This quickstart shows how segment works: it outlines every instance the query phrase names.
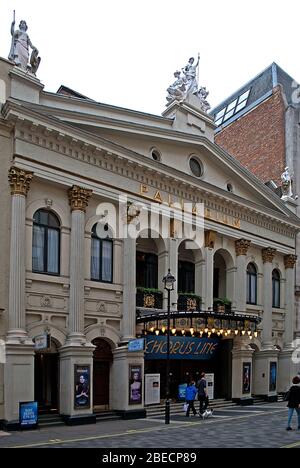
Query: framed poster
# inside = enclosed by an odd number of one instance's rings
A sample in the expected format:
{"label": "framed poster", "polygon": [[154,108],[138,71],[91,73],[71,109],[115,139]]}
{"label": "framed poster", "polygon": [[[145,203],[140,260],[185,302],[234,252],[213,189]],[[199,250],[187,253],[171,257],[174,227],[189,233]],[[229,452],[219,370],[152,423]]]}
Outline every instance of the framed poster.
{"label": "framed poster", "polygon": [[20,427],[23,428],[33,428],[37,426],[38,422],[38,402],[20,402],[19,405],[19,419]]}
{"label": "framed poster", "polygon": [[205,377],[207,384],[207,389],[209,400],[210,401],[214,400],[214,374],[206,374]]}
{"label": "framed poster", "polygon": [[129,405],[137,405],[142,404],[142,365],[129,365]]}
{"label": "framed poster", "polygon": [[159,404],[160,402],[160,374],[146,374],[145,377],[145,403],[146,405]]}
{"label": "framed poster", "polygon": [[269,381],[269,391],[271,392],[275,392],[277,388],[277,362],[270,362],[270,366]]}
{"label": "framed poster", "polygon": [[242,377],[243,389],[243,394],[247,394],[251,393],[251,364],[250,362],[246,363],[244,361],[243,366],[243,373]]}
{"label": "framed poster", "polygon": [[76,365],[75,363],[74,368],[74,409],[89,409],[91,404],[90,399],[90,365]]}

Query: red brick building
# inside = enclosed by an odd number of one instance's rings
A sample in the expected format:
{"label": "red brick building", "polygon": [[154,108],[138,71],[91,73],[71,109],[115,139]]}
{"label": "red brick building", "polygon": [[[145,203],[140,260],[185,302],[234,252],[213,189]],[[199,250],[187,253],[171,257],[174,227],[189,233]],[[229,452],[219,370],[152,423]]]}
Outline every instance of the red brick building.
{"label": "red brick building", "polygon": [[[300,166],[299,162],[300,154],[300,85],[274,62],[266,69],[235,92],[212,110],[217,127],[216,132],[215,142],[237,159],[256,176],[281,196],[281,175],[287,165],[290,173],[294,174],[293,183],[293,191],[296,199],[300,192]],[[298,336],[300,336],[300,268],[298,264],[296,283],[297,321]],[[294,208],[299,217],[300,208],[295,201]],[[298,237],[297,244],[298,257],[300,255],[300,240]]]}

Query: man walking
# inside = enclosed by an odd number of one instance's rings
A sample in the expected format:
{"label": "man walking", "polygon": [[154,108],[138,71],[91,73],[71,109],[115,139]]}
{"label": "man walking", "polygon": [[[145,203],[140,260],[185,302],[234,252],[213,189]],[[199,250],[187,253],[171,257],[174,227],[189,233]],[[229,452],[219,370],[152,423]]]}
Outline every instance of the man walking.
{"label": "man walking", "polygon": [[208,405],[208,399],[207,384],[205,373],[201,373],[200,379],[197,383],[198,395],[198,399],[200,403],[199,408],[199,415],[202,419],[204,413],[207,409]]}

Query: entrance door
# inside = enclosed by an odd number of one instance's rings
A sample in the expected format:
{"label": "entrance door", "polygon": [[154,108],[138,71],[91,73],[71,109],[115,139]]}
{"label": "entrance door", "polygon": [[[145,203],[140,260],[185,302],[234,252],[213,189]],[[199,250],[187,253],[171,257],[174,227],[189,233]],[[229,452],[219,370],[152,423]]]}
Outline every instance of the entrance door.
{"label": "entrance door", "polygon": [[45,414],[58,411],[58,383],[59,365],[58,354],[37,353],[35,356],[35,401],[38,401],[39,412]]}
{"label": "entrance door", "polygon": [[109,343],[102,339],[99,338],[93,341],[93,343],[96,347],[94,352],[93,375],[93,402],[95,407],[109,407],[109,394],[110,368],[113,357],[111,349]]}

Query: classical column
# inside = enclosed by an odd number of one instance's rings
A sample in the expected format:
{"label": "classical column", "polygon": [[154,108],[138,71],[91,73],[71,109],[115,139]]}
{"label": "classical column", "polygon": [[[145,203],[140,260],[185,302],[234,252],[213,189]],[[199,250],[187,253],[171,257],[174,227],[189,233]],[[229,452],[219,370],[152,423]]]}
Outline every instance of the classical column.
{"label": "classical column", "polygon": [[272,339],[272,331],[273,327],[272,314],[272,275],[273,267],[272,263],[276,254],[276,250],[271,248],[267,248],[262,250],[263,268],[263,319],[262,342],[263,350],[273,350]]}
{"label": "classical column", "polygon": [[12,200],[11,217],[10,265],[9,294],[9,323],[8,342],[20,342],[20,338],[24,343],[24,337],[28,336],[25,330],[25,257],[26,253],[25,242],[25,219],[26,197],[28,193],[33,175],[33,173],[22,170],[16,167],[11,167],[8,177],[11,189]]}
{"label": "classical column", "polygon": [[284,350],[288,350],[292,349],[292,343],[294,339],[295,325],[295,298],[294,294],[295,288],[295,267],[297,260],[297,256],[293,255],[288,255],[284,257],[284,261],[286,272],[285,298],[285,322],[284,345]]}
{"label": "classical column", "polygon": [[85,214],[92,191],[74,185],[68,192],[69,201],[71,208],[72,215],[71,230],[70,266],[70,293],[69,316],[69,331],[68,342],[73,344],[78,343],[80,344],[85,342],[84,329],[84,240],[85,218]]}
{"label": "classical column", "polygon": [[122,344],[126,344],[131,339],[136,338],[136,239],[134,238],[128,237],[123,239],[123,307],[122,330]]}
{"label": "classical column", "polygon": [[247,266],[247,254],[249,249],[251,245],[251,241],[244,239],[240,239],[235,242],[236,256],[236,271],[235,294],[235,299],[236,307],[238,312],[246,312],[246,305],[247,297],[246,299],[247,287],[247,276],[246,272]]}
{"label": "classical column", "polygon": [[203,280],[203,309],[208,311],[213,309],[213,291],[214,269],[214,252],[216,237],[216,231],[205,231],[204,244],[204,257],[203,272],[202,276]]}

